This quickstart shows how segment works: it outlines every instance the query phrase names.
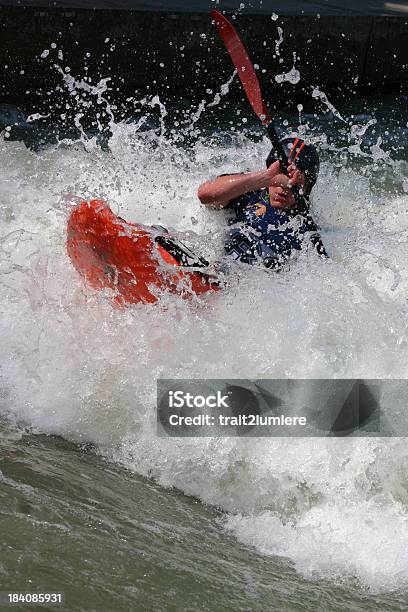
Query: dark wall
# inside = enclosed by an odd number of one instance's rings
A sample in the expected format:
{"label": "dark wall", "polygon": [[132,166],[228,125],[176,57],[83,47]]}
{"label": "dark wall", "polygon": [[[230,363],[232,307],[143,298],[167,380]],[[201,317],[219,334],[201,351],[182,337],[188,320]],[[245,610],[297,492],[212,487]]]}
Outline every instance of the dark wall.
{"label": "dark wall", "polygon": [[[185,103],[199,100],[209,88],[215,92],[231,76],[233,68],[208,14],[199,14],[128,11],[45,9],[2,6],[0,10],[0,64],[2,68],[0,84],[0,101],[19,105],[27,112],[47,112],[57,115],[72,99],[66,87],[62,87],[62,76],[54,66],[70,67],[70,73],[79,79],[87,75],[95,82],[104,77],[111,77],[109,95],[130,114],[132,110],[131,96],[139,97],[149,93],[158,93],[162,99],[184,99]],[[406,86],[408,71],[408,35],[407,18],[384,16],[285,16],[276,21],[261,15],[240,15],[234,22],[260,71],[261,78],[267,97],[277,105],[309,102],[312,87],[318,86],[334,97],[333,101],[338,105],[360,91],[399,92]],[[301,71],[301,81],[296,85],[275,83],[274,76],[278,73],[287,72],[293,67],[293,54],[296,50],[296,67]],[[283,64],[274,57],[278,26],[283,28],[284,41],[280,47]],[[242,99],[242,91],[235,82],[231,89],[230,98]],[[45,48],[51,50],[47,58],[40,57]],[[62,51],[64,59],[58,58],[58,50]]]}
{"label": "dark wall", "polygon": [[314,15],[318,13],[322,15],[338,15],[345,16],[360,15],[364,16],[371,15],[395,15],[406,16],[407,6],[402,2],[388,2],[384,0],[324,0],[183,0],[0,0],[0,6],[8,6],[74,9],[96,9],[152,11],[186,13],[207,13],[216,8],[221,11],[240,13],[249,15],[258,14],[270,16],[274,13],[281,15]]}

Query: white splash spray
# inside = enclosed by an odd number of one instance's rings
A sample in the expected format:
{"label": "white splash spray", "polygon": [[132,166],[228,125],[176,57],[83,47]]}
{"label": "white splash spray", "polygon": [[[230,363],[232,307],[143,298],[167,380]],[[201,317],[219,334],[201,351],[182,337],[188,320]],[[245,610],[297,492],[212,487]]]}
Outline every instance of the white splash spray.
{"label": "white splash spray", "polygon": [[293,54],[293,61],[294,63],[292,68],[289,72],[280,74],[275,76],[275,81],[279,83],[288,82],[295,84],[299,82],[301,77],[300,76],[300,72],[296,68],[297,56],[295,52]]}
{"label": "white splash spray", "polygon": [[278,28],[277,27],[279,37],[278,38],[275,42],[275,52],[276,56],[280,57],[280,47],[283,42],[283,30],[279,25]]}
{"label": "white splash spray", "polygon": [[319,87],[315,87],[312,92],[312,97],[315,98],[320,99],[325,106],[333,113],[333,115],[340,119],[341,121],[345,121],[339,112],[329,100],[327,96],[324,92],[320,91]]}
{"label": "white splash spray", "polygon": [[[3,180],[0,185],[0,257],[1,413],[46,433],[55,433],[76,441],[93,441],[103,455],[149,477],[223,509],[226,528],[247,544],[256,546],[262,553],[289,557],[302,575],[336,580],[357,579],[372,590],[408,588],[407,537],[408,498],[406,484],[408,457],[405,440],[164,439],[156,437],[155,382],[158,377],[325,377],[408,378],[408,341],[405,317],[408,276],[408,198],[403,196],[376,194],[359,165],[337,167],[330,158],[323,161],[313,205],[332,257],[324,263],[307,251],[282,275],[271,275],[257,268],[241,267],[228,290],[195,306],[165,295],[160,305],[116,311],[105,297],[86,288],[69,263],[65,250],[67,206],[63,194],[98,195],[108,198],[116,212],[131,221],[175,227],[196,242],[200,252],[213,258],[221,256],[225,214],[201,207],[196,197],[196,187],[212,173],[263,168],[268,144],[241,136],[209,146],[203,139],[187,152],[153,131],[140,133],[138,125],[112,124],[111,152],[66,146],[33,154],[20,143],[0,140],[0,159]],[[373,161],[359,155],[358,161],[368,173]],[[167,116],[157,99],[163,122]],[[386,159],[376,159],[389,170]],[[141,108],[151,109],[147,99]]]}

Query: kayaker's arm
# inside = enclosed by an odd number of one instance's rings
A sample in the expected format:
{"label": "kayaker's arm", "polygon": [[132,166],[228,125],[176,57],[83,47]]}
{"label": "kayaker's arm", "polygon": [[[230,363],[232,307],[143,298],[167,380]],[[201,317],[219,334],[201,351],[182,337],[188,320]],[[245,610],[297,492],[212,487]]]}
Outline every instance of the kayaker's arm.
{"label": "kayaker's arm", "polygon": [[[280,162],[276,162],[267,169],[254,172],[221,176],[212,181],[208,181],[199,186],[197,193],[198,197],[201,203],[205,205],[220,209],[226,207],[231,200],[251,191],[255,191],[270,186],[280,172]],[[288,181],[287,176],[284,180]]]}

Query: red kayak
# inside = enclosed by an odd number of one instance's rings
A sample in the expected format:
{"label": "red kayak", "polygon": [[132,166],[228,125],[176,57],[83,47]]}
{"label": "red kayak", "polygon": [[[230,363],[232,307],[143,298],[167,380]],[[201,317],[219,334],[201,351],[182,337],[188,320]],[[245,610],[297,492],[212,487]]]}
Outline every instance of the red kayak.
{"label": "red kayak", "polygon": [[93,199],[89,202],[84,201],[74,207],[67,223],[67,251],[73,265],[91,287],[98,290],[112,289],[116,304],[121,305],[140,303],[155,303],[163,290],[188,298],[220,289],[217,277],[208,271],[208,263],[202,258],[196,256],[184,245],[172,238],[164,228],[151,228],[129,223],[114,214],[105,201]]}

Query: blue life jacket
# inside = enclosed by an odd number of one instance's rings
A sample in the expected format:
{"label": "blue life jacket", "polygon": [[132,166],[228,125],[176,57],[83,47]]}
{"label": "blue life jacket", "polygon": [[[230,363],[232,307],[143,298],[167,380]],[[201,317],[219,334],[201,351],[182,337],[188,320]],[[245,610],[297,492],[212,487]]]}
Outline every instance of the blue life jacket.
{"label": "blue life jacket", "polygon": [[224,247],[226,252],[235,259],[250,264],[261,262],[267,267],[280,268],[290,255],[293,249],[300,250],[303,235],[307,230],[302,216],[300,222],[294,218],[299,215],[295,212],[275,208],[271,205],[268,188],[249,192],[231,201],[227,208],[235,213],[229,220],[230,229],[228,231]]}

